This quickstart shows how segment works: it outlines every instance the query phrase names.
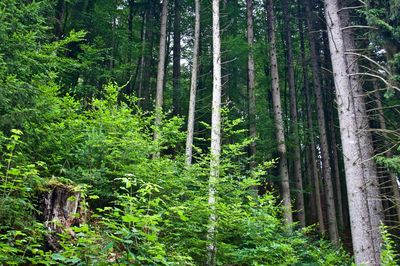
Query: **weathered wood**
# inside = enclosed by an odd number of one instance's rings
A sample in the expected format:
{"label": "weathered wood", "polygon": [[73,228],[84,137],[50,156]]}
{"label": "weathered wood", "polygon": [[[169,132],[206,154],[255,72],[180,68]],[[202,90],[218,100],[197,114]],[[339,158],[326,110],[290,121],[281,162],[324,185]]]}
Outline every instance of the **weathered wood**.
{"label": "weathered wood", "polygon": [[47,240],[47,243],[50,249],[57,250],[59,247],[59,239],[58,234],[60,233],[67,232],[74,237],[74,233],[71,229],[72,226],[77,226],[83,223],[86,216],[82,207],[81,208],[82,198],[82,194],[72,186],[61,184],[55,184],[49,186],[47,191],[41,194],[40,198],[42,213],[41,219],[44,223],[49,232]]}

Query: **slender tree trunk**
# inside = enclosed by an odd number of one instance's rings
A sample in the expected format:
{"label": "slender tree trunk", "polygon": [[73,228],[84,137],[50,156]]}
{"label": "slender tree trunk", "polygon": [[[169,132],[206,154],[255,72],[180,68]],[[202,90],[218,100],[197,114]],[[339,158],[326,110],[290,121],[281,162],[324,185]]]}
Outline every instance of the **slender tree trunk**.
{"label": "slender tree trunk", "polygon": [[372,228],[367,192],[366,180],[364,178],[364,171],[362,163],[362,155],[360,151],[360,140],[358,134],[357,121],[354,104],[354,98],[348,74],[346,71],[347,67],[343,37],[341,26],[341,21],[339,15],[339,6],[337,0],[325,0],[325,14],[327,26],[332,65],[336,91],[336,97],[338,108],[340,128],[342,142],[349,206],[353,246],[355,261],[357,265],[380,265],[380,261],[376,254],[373,232],[376,228]]}
{"label": "slender tree trunk", "polygon": [[181,113],[180,106],[180,98],[181,90],[180,85],[181,65],[180,67],[181,51],[181,13],[180,0],[174,0],[175,5],[174,26],[173,49],[173,115],[177,115]]}
{"label": "slender tree trunk", "polygon": [[221,140],[221,86],[222,88],[221,79],[221,54],[220,50],[221,44],[220,38],[219,7],[219,0],[212,0],[212,23],[213,45],[213,88],[212,105],[211,128],[211,154],[210,167],[209,190],[209,195],[208,202],[210,210],[208,233],[207,237],[209,241],[208,248],[208,261],[207,265],[211,266],[216,265],[216,228],[217,224],[216,201],[216,186],[218,182],[220,166]]}
{"label": "slender tree trunk", "polygon": [[325,181],[325,187],[328,222],[328,230],[330,239],[334,244],[338,244],[339,238],[337,226],[335,204],[334,199],[334,195],[331,172],[329,149],[325,121],[325,116],[323,106],[323,102],[320,71],[318,63],[318,56],[315,44],[315,39],[312,33],[313,29],[312,24],[312,15],[308,0],[306,4],[307,22],[309,37],[310,48],[311,52],[312,70],[314,87],[316,99],[318,123],[319,128],[320,142],[322,164],[323,178]]}
{"label": "slender tree trunk", "polygon": [[[251,138],[256,138],[257,133],[256,130],[256,109],[255,86],[255,66],[253,54],[254,33],[253,30],[253,0],[246,0],[247,16],[247,40],[249,49],[247,66],[248,76],[247,85],[248,95],[249,129],[249,134]],[[254,140],[250,145],[250,156],[255,156],[256,152],[256,144]],[[252,166],[254,166],[254,158],[252,158]]]}
{"label": "slender tree trunk", "polygon": [[155,3],[152,1],[148,1],[148,9],[146,10],[145,27],[144,32],[145,30],[145,39],[143,43],[144,50],[145,52],[143,58],[142,77],[140,86],[138,90],[141,92],[139,96],[143,98],[143,102],[142,106],[149,111],[151,109],[152,89],[151,77],[153,74],[153,68],[154,64],[153,55],[154,48],[153,50],[155,40],[154,36],[153,27],[155,23],[154,22]]}
{"label": "slender tree trunk", "polygon": [[339,227],[343,228],[344,224],[342,192],[341,187],[340,173],[339,166],[339,161],[337,152],[337,145],[336,136],[335,132],[336,132],[334,124],[334,119],[333,112],[335,109],[333,105],[333,100],[330,96],[327,100],[331,103],[329,107],[329,114],[328,129],[331,133],[331,147],[332,161],[336,190],[337,214]]}
{"label": "slender tree trunk", "polygon": [[197,84],[198,68],[199,60],[199,52],[200,30],[200,0],[195,0],[195,20],[194,39],[193,58],[191,80],[189,106],[188,123],[186,145],[186,164],[189,166],[192,162],[192,151],[194,131],[195,113],[196,98]]}
{"label": "slender tree trunk", "polygon": [[161,125],[162,114],[163,98],[163,93],[165,73],[166,48],[166,35],[167,27],[168,5],[168,0],[163,0],[162,7],[161,19],[160,36],[159,53],[159,57],[157,75],[156,95],[155,110],[155,126],[156,128],[154,134],[154,140],[158,140],[159,136],[159,128]]}
{"label": "slender tree trunk", "polygon": [[[133,27],[134,7],[134,0],[129,0],[128,3],[129,10],[128,19],[128,59],[129,71],[128,69],[129,80],[127,90],[127,94],[131,96],[134,80],[132,80],[133,73],[138,71],[140,67],[140,61],[135,71],[133,69],[132,57],[133,37]],[[143,35],[143,28],[144,24],[142,24],[142,37]]]}
{"label": "slender tree trunk", "polygon": [[280,94],[278,66],[276,50],[275,23],[275,17],[273,9],[273,0],[266,0],[266,7],[268,27],[268,33],[270,48],[269,52],[270,60],[271,83],[272,91],[272,96],[276,133],[276,137],[278,144],[278,151],[280,158],[279,167],[279,171],[281,178],[282,193],[284,212],[284,220],[286,225],[289,225],[293,222],[292,217],[291,201],[290,192],[287,159],[283,120],[282,115],[281,98]]}
{"label": "slender tree trunk", "polygon": [[310,172],[312,183],[312,191],[313,197],[310,197],[315,200],[315,204],[319,227],[319,231],[323,234],[326,232],[322,207],[320,191],[319,172],[318,174],[317,160],[315,139],[313,129],[313,119],[311,103],[311,98],[308,78],[307,71],[307,67],[305,53],[304,34],[303,25],[301,21],[299,21],[299,25],[301,49],[301,54],[303,73],[303,79],[305,94],[305,99],[307,118],[307,127],[309,131],[309,145],[310,159],[309,157],[311,167]]}
{"label": "slender tree trunk", "polygon": [[295,82],[294,70],[293,61],[293,50],[291,37],[290,20],[289,18],[290,14],[290,7],[287,0],[283,0],[284,20],[284,32],[285,42],[287,50],[287,69],[288,79],[290,98],[290,109],[291,127],[291,131],[294,137],[293,159],[294,167],[294,174],[296,185],[296,210],[299,222],[301,227],[305,227],[305,216],[302,177],[300,145],[298,126],[297,104]]}

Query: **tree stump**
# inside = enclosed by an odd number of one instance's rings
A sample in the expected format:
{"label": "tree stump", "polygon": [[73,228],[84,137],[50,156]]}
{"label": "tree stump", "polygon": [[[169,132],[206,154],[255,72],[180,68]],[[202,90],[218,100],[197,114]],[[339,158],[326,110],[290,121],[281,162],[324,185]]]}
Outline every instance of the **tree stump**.
{"label": "tree stump", "polygon": [[50,232],[47,240],[49,248],[53,250],[59,250],[59,239],[58,234],[61,233],[68,232],[73,238],[75,234],[71,228],[73,226],[78,226],[84,222],[85,218],[85,214],[83,208],[81,207],[82,199],[81,193],[77,191],[73,186],[59,183],[49,185],[49,190],[43,193],[41,197],[42,213],[42,219],[45,225]]}

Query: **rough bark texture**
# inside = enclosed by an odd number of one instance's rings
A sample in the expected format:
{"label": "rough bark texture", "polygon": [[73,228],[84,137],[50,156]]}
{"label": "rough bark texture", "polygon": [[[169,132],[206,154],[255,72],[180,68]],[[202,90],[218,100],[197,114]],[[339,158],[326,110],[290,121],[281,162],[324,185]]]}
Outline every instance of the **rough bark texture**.
{"label": "rough bark texture", "polygon": [[270,47],[269,53],[270,57],[270,64],[272,95],[274,117],[276,132],[276,137],[278,144],[278,151],[280,158],[279,167],[279,171],[281,178],[282,195],[284,211],[284,219],[286,224],[289,225],[293,222],[292,217],[291,199],[290,192],[287,159],[283,120],[282,115],[281,98],[279,84],[279,78],[277,56],[276,50],[275,19],[272,0],[266,0],[266,6],[268,30],[268,35]]}
{"label": "rough bark texture", "polygon": [[72,226],[76,226],[84,222],[85,216],[80,204],[81,202],[81,196],[80,192],[76,192],[73,188],[65,185],[59,184],[50,187],[48,191],[41,195],[42,209],[43,213],[41,218],[50,232],[47,239],[47,243],[52,250],[58,250],[59,248],[58,242],[59,238],[56,234],[66,231],[73,235],[74,235],[73,231],[69,229]]}
{"label": "rough bark texture", "polygon": [[351,85],[348,77],[344,43],[339,14],[339,6],[337,0],[325,0],[325,14],[327,25],[333,73],[335,83],[337,104],[338,106],[339,120],[343,151],[350,216],[354,257],[357,265],[380,265],[380,260],[376,256],[373,233],[375,229],[371,227],[371,220],[367,194],[366,180],[364,178],[364,170],[362,164],[362,155],[360,151],[360,140],[358,134],[357,121]]}
{"label": "rough bark texture", "polygon": [[[383,210],[375,161],[374,156],[374,149],[365,102],[365,94],[362,87],[359,74],[358,57],[350,53],[355,51],[356,46],[350,30],[342,30],[345,53],[345,58],[347,65],[348,72],[350,76],[350,86],[353,97],[352,97],[354,104],[354,112],[358,129],[357,133],[359,140],[359,146],[361,157],[361,164],[363,168],[365,182],[367,191],[369,212],[372,230],[372,235],[375,248],[374,248],[376,260],[380,260],[380,250],[382,241],[380,233],[380,226],[383,221]],[[341,26],[344,27],[349,25],[349,15],[348,10],[345,10],[340,13],[341,17]]]}
{"label": "rough bark texture", "polygon": [[[254,41],[253,24],[253,0],[246,0],[247,16],[247,40],[249,49],[247,66],[248,76],[247,84],[248,94],[248,103],[249,125],[249,134],[251,138],[256,138],[257,133],[256,130],[256,109],[255,86],[255,65],[253,55],[253,45]],[[254,140],[250,145],[250,155],[253,156],[256,154],[256,144]]]}
{"label": "rough bark texture", "polygon": [[198,72],[199,56],[200,27],[200,0],[195,0],[195,20],[194,39],[193,58],[191,78],[190,95],[189,104],[188,123],[186,145],[186,164],[191,166],[192,160],[192,154],[194,130],[195,115],[196,97]]}
{"label": "rough bark texture", "polygon": [[290,22],[289,15],[290,17],[290,7],[287,0],[283,0],[284,20],[284,24],[285,40],[287,55],[287,72],[289,88],[290,98],[290,108],[291,132],[294,138],[293,156],[294,174],[295,181],[296,187],[296,210],[299,223],[301,227],[305,227],[305,216],[302,177],[301,161],[300,144],[298,128],[297,102],[296,95],[295,81],[293,61],[293,51],[291,35]]}
{"label": "rough bark texture", "polygon": [[333,186],[331,172],[329,149],[325,121],[321,83],[320,69],[318,65],[318,56],[314,36],[312,32],[313,28],[312,23],[312,16],[309,3],[307,0],[306,5],[307,21],[310,45],[312,66],[313,80],[317,109],[317,118],[319,129],[321,154],[323,175],[323,179],[325,180],[325,189],[327,210],[328,222],[328,230],[330,239],[334,244],[338,244],[339,240],[336,217],[336,213]]}
{"label": "rough bark texture", "polygon": [[180,114],[181,110],[180,109],[181,93],[180,88],[180,82],[181,68],[180,64],[181,54],[181,31],[180,27],[181,19],[181,15],[180,0],[175,0],[174,2],[175,6],[174,25],[173,48],[173,114],[176,115]]}
{"label": "rough bark texture", "polygon": [[157,75],[156,95],[155,110],[155,123],[156,129],[154,135],[154,140],[157,140],[159,137],[158,127],[159,128],[161,124],[162,111],[163,103],[163,93],[165,74],[166,47],[166,35],[167,27],[168,5],[168,0],[163,0],[162,6],[161,19],[160,36],[159,53],[159,57]]}
{"label": "rough bark texture", "polygon": [[209,195],[208,202],[210,210],[208,233],[207,237],[209,242],[208,247],[208,260],[207,265],[211,266],[216,265],[216,225],[217,221],[216,204],[216,185],[218,181],[220,164],[221,142],[221,86],[222,88],[221,79],[221,53],[220,49],[221,45],[220,36],[219,9],[219,0],[212,0],[212,18],[213,50],[213,90],[211,124],[211,154],[210,167],[209,190]]}

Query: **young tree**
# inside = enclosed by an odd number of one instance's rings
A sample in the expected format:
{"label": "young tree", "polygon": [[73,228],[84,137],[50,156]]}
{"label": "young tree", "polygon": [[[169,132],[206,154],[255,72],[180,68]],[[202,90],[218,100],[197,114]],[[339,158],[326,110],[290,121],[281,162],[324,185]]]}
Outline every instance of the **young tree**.
{"label": "young tree", "polygon": [[174,11],[175,12],[174,16],[174,20],[173,51],[173,75],[172,73],[173,79],[173,113],[176,115],[180,114],[180,107],[181,101],[180,96],[181,94],[180,89],[180,85],[181,67],[180,65],[181,53],[181,2],[180,0],[175,0],[174,2],[175,6]]}
{"label": "young tree", "polygon": [[211,266],[216,265],[216,225],[217,221],[216,204],[216,185],[218,181],[220,168],[221,138],[221,86],[222,88],[221,79],[221,54],[220,50],[221,44],[220,36],[219,11],[219,0],[212,0],[212,31],[213,39],[212,37],[213,45],[213,84],[212,103],[211,126],[211,151],[209,186],[209,193],[208,202],[210,210],[208,233],[207,237],[209,241],[208,246],[208,260],[207,265]]}
{"label": "young tree", "polygon": [[196,101],[197,81],[198,72],[199,56],[200,29],[200,0],[195,0],[195,21],[194,38],[193,57],[191,78],[190,95],[189,104],[188,123],[187,130],[186,147],[185,152],[186,150],[186,164],[191,166],[192,160],[192,149],[194,132],[195,112]]}
{"label": "young tree", "polygon": [[155,125],[156,129],[154,133],[154,140],[157,140],[159,137],[158,128],[161,124],[162,111],[163,103],[163,93],[165,74],[165,70],[166,48],[166,35],[167,27],[168,5],[168,0],[163,0],[162,6],[161,17],[160,35],[159,54],[159,58],[157,72],[156,98],[155,107]]}
{"label": "young tree", "polygon": [[[248,101],[249,128],[249,134],[251,138],[256,138],[257,133],[256,130],[256,109],[255,86],[255,66],[253,54],[254,33],[253,26],[253,0],[246,0],[247,20],[247,41],[249,49],[248,56],[247,69],[248,81],[247,79]],[[254,140],[250,145],[250,155],[255,157],[256,151],[256,144]]]}
{"label": "young tree", "polygon": [[305,214],[304,205],[302,172],[301,165],[300,148],[300,144],[298,126],[297,104],[295,83],[295,79],[293,61],[293,51],[290,20],[290,7],[287,0],[283,0],[284,20],[284,37],[286,46],[287,58],[287,75],[289,87],[290,99],[290,110],[291,128],[291,132],[294,137],[293,157],[294,167],[294,174],[296,185],[296,210],[299,222],[301,227],[305,227]]}
{"label": "young tree", "polygon": [[346,178],[348,199],[352,236],[354,255],[356,264],[376,265],[380,265],[380,259],[377,254],[373,233],[376,228],[372,228],[371,221],[371,211],[368,200],[366,180],[364,176],[364,168],[362,162],[363,158],[360,148],[360,138],[358,135],[358,131],[354,97],[347,69],[345,50],[341,20],[339,16],[339,7],[338,0],[325,0],[325,17],[327,25],[334,81],[335,81],[336,95],[342,144]]}
{"label": "young tree", "polygon": [[284,215],[285,223],[289,226],[292,222],[292,213],[289,180],[286,149],[284,130],[284,124],[282,116],[281,97],[280,93],[278,65],[276,48],[275,23],[275,17],[273,7],[273,0],[266,0],[267,24],[268,30],[268,34],[270,49],[269,47],[270,65],[271,83],[274,117],[276,132],[276,137],[278,144],[278,152],[280,157],[279,166],[279,171],[281,179],[282,195],[284,210]]}

